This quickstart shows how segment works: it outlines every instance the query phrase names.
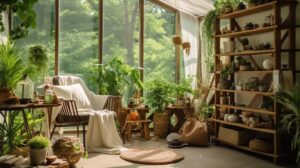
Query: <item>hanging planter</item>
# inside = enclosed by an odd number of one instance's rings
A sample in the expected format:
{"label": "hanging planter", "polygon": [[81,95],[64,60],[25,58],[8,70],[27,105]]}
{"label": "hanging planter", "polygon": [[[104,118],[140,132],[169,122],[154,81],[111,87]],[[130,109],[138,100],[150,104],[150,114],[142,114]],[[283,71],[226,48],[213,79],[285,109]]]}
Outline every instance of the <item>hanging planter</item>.
{"label": "hanging planter", "polygon": [[191,46],[190,42],[183,42],[182,45],[183,50],[185,51],[186,55],[189,55],[190,54],[190,50]]}
{"label": "hanging planter", "polygon": [[174,45],[181,45],[182,43],[182,38],[180,36],[176,35],[172,37],[172,42],[173,40]]}

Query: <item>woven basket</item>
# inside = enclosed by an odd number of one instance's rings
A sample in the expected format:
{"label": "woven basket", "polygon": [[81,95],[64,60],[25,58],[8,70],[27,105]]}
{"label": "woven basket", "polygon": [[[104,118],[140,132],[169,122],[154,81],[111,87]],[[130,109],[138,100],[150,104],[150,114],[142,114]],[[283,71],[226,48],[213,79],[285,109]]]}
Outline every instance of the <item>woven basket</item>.
{"label": "woven basket", "polygon": [[54,143],[52,147],[53,151],[54,154],[60,158],[63,158],[67,160],[70,165],[70,167],[74,167],[77,162],[79,162],[80,159],[83,153],[83,148],[80,142],[80,139],[76,137],[65,137],[58,140]]}
{"label": "woven basket", "polygon": [[252,137],[252,134],[247,131],[240,131],[232,129],[225,128],[223,127],[219,127],[218,139],[227,143],[235,145],[247,145],[249,141]]}
{"label": "woven basket", "polygon": [[250,148],[254,150],[268,153],[273,153],[273,143],[270,143],[270,141],[268,141],[257,139],[252,139],[251,141],[250,139],[249,146]]}
{"label": "woven basket", "polygon": [[160,138],[165,138],[167,135],[170,121],[169,116],[165,113],[154,113],[153,124],[154,128],[154,132],[155,136],[159,137]]}

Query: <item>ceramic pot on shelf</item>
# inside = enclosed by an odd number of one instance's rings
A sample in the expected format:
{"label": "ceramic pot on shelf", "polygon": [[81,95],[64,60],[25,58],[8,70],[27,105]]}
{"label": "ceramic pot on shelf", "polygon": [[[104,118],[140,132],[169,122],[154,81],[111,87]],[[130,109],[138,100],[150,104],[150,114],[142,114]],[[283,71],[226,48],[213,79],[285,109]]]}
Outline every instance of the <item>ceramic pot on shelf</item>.
{"label": "ceramic pot on shelf", "polygon": [[235,114],[231,114],[227,116],[228,123],[229,122],[237,122],[239,120],[238,116],[235,115]]}

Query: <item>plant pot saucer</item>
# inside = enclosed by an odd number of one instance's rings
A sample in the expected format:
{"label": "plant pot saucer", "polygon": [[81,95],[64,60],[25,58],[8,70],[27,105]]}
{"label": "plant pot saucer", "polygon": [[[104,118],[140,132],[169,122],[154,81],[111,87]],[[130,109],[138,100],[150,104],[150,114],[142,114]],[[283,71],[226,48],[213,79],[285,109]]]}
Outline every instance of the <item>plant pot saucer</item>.
{"label": "plant pot saucer", "polygon": [[187,144],[189,143],[182,143],[177,145],[169,144],[168,147],[171,148],[182,148],[189,145]]}

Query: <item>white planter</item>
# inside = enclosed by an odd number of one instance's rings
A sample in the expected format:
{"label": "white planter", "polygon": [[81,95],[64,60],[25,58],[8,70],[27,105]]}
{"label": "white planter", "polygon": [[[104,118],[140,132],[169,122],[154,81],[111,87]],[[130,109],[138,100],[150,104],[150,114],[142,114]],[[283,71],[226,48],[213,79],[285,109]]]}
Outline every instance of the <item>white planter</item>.
{"label": "white planter", "polygon": [[29,150],[30,160],[31,164],[34,165],[38,165],[42,164],[45,160],[46,158],[47,150],[46,148],[42,149],[34,149],[30,148]]}
{"label": "white planter", "polygon": [[231,114],[227,116],[228,123],[229,122],[237,122],[239,118],[237,118],[239,117],[233,114]]}
{"label": "white planter", "polygon": [[263,68],[266,70],[272,70],[273,66],[273,63],[271,59],[265,59],[263,62]]}

